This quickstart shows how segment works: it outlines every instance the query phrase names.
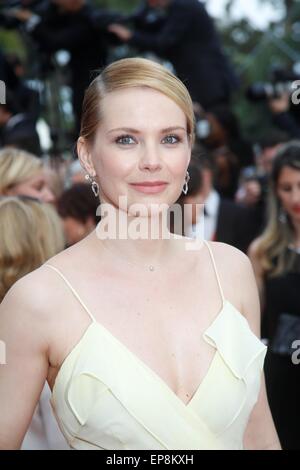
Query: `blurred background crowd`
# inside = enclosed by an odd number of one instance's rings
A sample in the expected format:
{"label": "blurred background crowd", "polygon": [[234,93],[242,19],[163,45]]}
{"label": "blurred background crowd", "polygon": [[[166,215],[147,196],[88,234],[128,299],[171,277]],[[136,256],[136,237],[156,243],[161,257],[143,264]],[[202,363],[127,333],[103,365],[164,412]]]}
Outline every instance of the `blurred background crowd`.
{"label": "blurred background crowd", "polygon": [[[100,218],[95,215],[98,205],[73,150],[80,126],[81,106],[85,89],[102,67],[116,59],[138,55],[160,61],[184,81],[193,99],[196,119],[196,140],[189,169],[190,178],[188,193],[179,199],[178,204],[192,204],[193,210],[185,215],[182,233],[189,237],[201,237],[230,244],[247,253],[252,262],[261,299],[262,315],[262,335],[269,347],[265,368],[268,394],[272,412],[283,448],[300,450],[298,418],[300,414],[300,367],[297,362],[295,341],[300,340],[300,111],[296,86],[300,76],[300,3],[289,0],[256,0],[257,7],[269,4],[279,15],[259,28],[247,18],[237,18],[231,14],[239,0],[223,0],[223,16],[215,21],[209,12],[210,1],[186,0],[109,1],[61,0],[2,0],[0,8],[0,78],[5,84],[5,96],[0,95],[0,302],[13,283],[27,273],[35,269],[56,253],[80,240],[94,229]],[[45,389],[29,433],[24,443],[25,448],[65,448],[47,407],[49,391]]]}

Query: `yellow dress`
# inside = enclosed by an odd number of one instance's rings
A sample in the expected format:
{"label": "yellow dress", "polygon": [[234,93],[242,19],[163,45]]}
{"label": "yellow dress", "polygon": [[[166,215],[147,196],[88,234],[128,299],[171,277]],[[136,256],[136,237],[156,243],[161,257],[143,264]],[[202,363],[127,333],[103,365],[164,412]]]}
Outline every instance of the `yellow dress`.
{"label": "yellow dress", "polygon": [[95,319],[68,281],[58,269],[51,265],[45,265],[55,270],[62,278],[89,315],[92,321],[80,340],[64,361],[56,378],[51,398],[51,404],[58,423],[71,448],[78,449],[136,450],[141,449],[160,450],[243,449],[243,437],[250,414],[257,400],[260,388],[263,363],[267,348],[252,332],[245,318],[224,296],[211,248],[206,241],[210,253],[223,302],[223,307],[203,335],[204,340],[215,348],[215,353],[207,373],[190,401],[186,404],[174,393],[164,381]]}

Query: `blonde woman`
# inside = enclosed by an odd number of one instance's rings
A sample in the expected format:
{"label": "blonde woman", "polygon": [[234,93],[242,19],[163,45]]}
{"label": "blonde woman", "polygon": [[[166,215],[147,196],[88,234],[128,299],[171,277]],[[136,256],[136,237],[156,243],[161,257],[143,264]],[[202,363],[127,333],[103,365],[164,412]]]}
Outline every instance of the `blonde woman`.
{"label": "blonde woman", "polygon": [[[41,266],[47,259],[62,250],[64,246],[62,228],[59,218],[53,207],[28,197],[2,197],[0,202],[0,303],[11,286],[25,275]],[[66,443],[57,426],[49,405],[50,392],[47,383],[43,389],[29,428],[24,438],[22,445],[23,450],[67,449]]]}
{"label": "blonde woman", "polygon": [[278,153],[273,163],[270,182],[269,195],[269,213],[267,226],[262,235],[251,244],[249,253],[252,260],[261,297],[263,309],[263,332],[269,341],[269,351],[267,355],[265,368],[268,394],[272,413],[283,448],[288,449],[300,450],[300,441],[298,419],[300,412],[299,398],[300,394],[300,368],[299,364],[300,348],[300,297],[299,293],[300,283],[300,142],[295,141],[284,145]]}
{"label": "blonde woman", "polygon": [[50,205],[31,198],[32,197],[1,197],[0,200],[0,244],[1,248],[0,255],[0,302],[2,301],[6,293],[14,283],[25,275],[35,270],[47,260],[64,249],[65,245],[62,223],[54,208]]}
{"label": "blonde woman", "polygon": [[36,198],[44,202],[50,203],[54,202],[54,196],[47,182],[46,174],[41,160],[35,156],[23,150],[8,147],[0,150],[0,195],[14,196],[21,195],[25,195]]}
{"label": "blonde woman", "polygon": [[0,200],[0,244],[1,248],[0,253],[0,302],[2,301],[6,293],[15,282],[22,277],[42,265],[46,260],[42,250],[41,239],[37,237],[38,225],[38,221],[31,207],[20,199],[13,197],[2,197]]}
{"label": "blonde woman", "polygon": [[35,213],[38,223],[37,234],[39,238],[44,256],[44,262],[63,250],[65,248],[66,242],[63,229],[63,223],[56,210],[52,204],[40,203],[40,201],[29,198],[23,197],[32,208]]}
{"label": "blonde woman", "polygon": [[[43,384],[47,379],[52,391],[52,405],[59,424],[70,446],[75,449],[280,449],[266,398],[262,370],[266,348],[259,338],[259,301],[252,269],[248,258],[238,250],[222,243],[202,243],[170,234],[167,228],[166,211],[188,187],[187,173],[194,136],[194,118],[192,101],[184,85],[164,67],[146,59],[132,58],[111,63],[90,85],[85,96],[81,129],[77,150],[95,196],[100,197],[103,217],[94,231],[82,240],[53,258],[43,266],[14,285],[0,307],[0,334],[10,352],[10,363],[0,369],[0,448],[18,448]],[[22,337],[22,358],[17,352]],[[24,319],[21,329],[17,319],[22,315]]]}

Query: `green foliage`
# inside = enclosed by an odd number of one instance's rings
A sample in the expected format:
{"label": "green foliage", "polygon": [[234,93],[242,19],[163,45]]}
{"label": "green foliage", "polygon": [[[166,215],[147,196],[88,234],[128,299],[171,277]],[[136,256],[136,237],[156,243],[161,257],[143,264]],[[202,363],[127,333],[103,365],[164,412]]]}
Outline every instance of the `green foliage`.
{"label": "green foliage", "polygon": [[112,10],[116,10],[125,13],[133,11],[133,9],[141,2],[138,0],[93,0],[93,4],[96,6],[107,8]]}
{"label": "green foliage", "polygon": [[[300,16],[300,3],[287,0],[261,0],[261,3],[269,3],[278,8],[285,8],[285,14],[282,20],[272,24],[264,31],[254,28],[247,20],[231,21],[225,25],[219,23],[219,28],[225,50],[238,71],[242,86],[235,97],[234,108],[245,134],[250,138],[260,138],[272,125],[271,114],[266,103],[252,103],[246,99],[245,92],[248,86],[257,81],[267,82],[271,80],[271,70],[278,66],[290,69],[296,61],[300,61],[300,24],[298,20]],[[229,0],[227,4],[227,13],[229,12],[236,0]]]}
{"label": "green foliage", "polygon": [[19,56],[23,58],[26,56],[26,49],[23,42],[21,35],[17,31],[13,30],[7,30],[3,28],[0,28],[0,39],[1,49],[9,53],[16,53],[17,50]]}

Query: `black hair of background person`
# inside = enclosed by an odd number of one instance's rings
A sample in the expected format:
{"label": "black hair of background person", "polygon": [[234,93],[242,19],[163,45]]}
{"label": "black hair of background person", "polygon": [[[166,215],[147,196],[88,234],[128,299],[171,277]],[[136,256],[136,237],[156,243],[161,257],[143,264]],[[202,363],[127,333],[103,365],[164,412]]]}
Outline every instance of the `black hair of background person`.
{"label": "black hair of background person", "polygon": [[149,17],[149,7],[144,1],[141,8],[131,17],[134,29],[133,37],[128,42],[142,51],[151,51],[168,60],[172,63],[179,78],[185,83],[192,97],[193,101],[198,102],[206,109],[221,102],[228,102],[232,91],[238,87],[238,80],[229,62],[223,53],[220,41],[212,20],[202,3],[197,0],[171,0],[166,8],[164,18],[159,15],[157,26],[152,25],[152,30],[149,30],[151,23],[146,24]]}
{"label": "black hair of background person", "polygon": [[227,139],[227,144],[230,150],[238,157],[240,169],[241,168],[255,164],[254,158],[254,154],[253,150],[252,145],[248,140],[244,138],[237,118],[231,108],[227,105],[220,104],[213,107],[210,111],[218,120],[224,129],[226,133]]}
{"label": "black hair of background person", "polygon": [[57,210],[59,215],[64,219],[70,217],[82,223],[86,223],[88,218],[92,217],[96,224],[100,221],[100,216],[96,216],[96,212],[99,205],[99,199],[95,197],[89,185],[84,183],[77,183],[72,186],[68,189],[64,191],[60,197],[57,202]]}

